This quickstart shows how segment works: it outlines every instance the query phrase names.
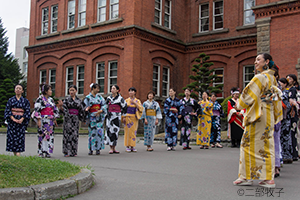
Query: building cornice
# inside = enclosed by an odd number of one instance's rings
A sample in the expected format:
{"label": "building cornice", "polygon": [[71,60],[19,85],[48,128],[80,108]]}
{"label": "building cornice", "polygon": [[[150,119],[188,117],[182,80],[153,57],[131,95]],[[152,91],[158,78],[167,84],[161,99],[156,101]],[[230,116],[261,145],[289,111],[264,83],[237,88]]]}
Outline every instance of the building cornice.
{"label": "building cornice", "polygon": [[256,19],[259,18],[267,17],[272,16],[278,16],[295,13],[296,11],[296,13],[300,12],[300,1],[298,0],[282,0],[284,1],[279,1],[271,3],[260,5],[252,7],[253,12],[254,11]]}
{"label": "building cornice", "polygon": [[129,26],[121,27],[93,33],[77,36],[59,40],[48,42],[43,43],[25,47],[29,54],[30,53],[49,51],[56,49],[75,47],[77,46],[96,43],[100,41],[106,41],[122,39],[126,36],[133,35],[142,39],[151,41],[161,45],[165,46],[183,53],[202,49],[227,48],[232,46],[243,45],[256,45],[256,34],[245,35],[234,37],[221,38],[217,39],[197,42],[190,43],[186,43],[180,40],[177,40],[158,33],[144,28],[136,25],[131,25]]}

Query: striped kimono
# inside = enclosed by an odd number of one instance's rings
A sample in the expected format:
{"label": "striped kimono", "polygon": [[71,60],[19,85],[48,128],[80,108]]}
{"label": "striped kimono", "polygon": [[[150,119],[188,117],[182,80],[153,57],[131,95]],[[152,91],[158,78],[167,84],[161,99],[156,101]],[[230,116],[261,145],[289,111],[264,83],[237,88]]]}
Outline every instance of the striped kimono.
{"label": "striped kimono", "polygon": [[267,70],[255,76],[243,91],[238,103],[237,109],[246,109],[246,112],[244,116],[243,125],[245,128],[241,143],[238,178],[245,179],[274,180],[275,166],[274,139],[273,137],[274,125],[282,119],[282,113],[281,92],[277,87],[277,83],[275,79],[273,70]]}

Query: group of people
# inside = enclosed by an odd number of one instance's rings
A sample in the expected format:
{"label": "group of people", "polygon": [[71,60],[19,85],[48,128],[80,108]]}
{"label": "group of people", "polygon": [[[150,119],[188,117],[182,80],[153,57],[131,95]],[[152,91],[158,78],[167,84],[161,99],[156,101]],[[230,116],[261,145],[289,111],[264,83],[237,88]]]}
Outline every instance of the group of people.
{"label": "group of people", "polygon": [[[50,157],[54,147],[54,128],[57,124],[56,120],[62,113],[64,117],[63,132],[63,154],[67,157],[77,156],[78,142],[79,121],[87,122],[88,126],[88,155],[99,155],[105,144],[110,146],[109,154],[119,154],[116,149],[121,123],[124,123],[124,145],[127,152],[137,152],[136,145],[136,137],[139,119],[143,119],[144,127],[144,144],[148,151],[153,151],[152,146],[157,125],[162,117],[162,113],[159,103],[154,100],[155,95],[153,91],[148,92],[146,101],[142,104],[136,97],[137,90],[133,87],[129,88],[129,97],[125,100],[120,94],[120,87],[114,84],[111,88],[111,93],[105,100],[99,93],[100,85],[94,83],[90,85],[91,91],[83,101],[76,96],[77,88],[74,84],[68,88],[69,96],[56,105],[53,99],[51,86],[46,84],[41,85],[41,94],[35,101],[33,112],[30,116],[30,105],[28,100],[22,97],[23,89],[22,85],[15,85],[15,96],[9,99],[5,112],[5,118],[8,122],[7,137],[7,146],[6,150],[18,155],[25,150],[25,131],[31,116],[36,122],[38,129],[38,156],[43,157]],[[280,165],[297,161],[299,156],[298,151],[297,133],[300,97],[300,88],[295,75],[291,74],[284,78],[279,78],[279,68],[273,61],[269,54],[263,53],[256,56],[255,65],[256,74],[240,95],[238,87],[230,89],[232,97],[228,102],[228,120],[232,147],[240,147],[239,171],[237,180],[232,183],[236,185],[252,185],[252,179],[262,180],[259,184],[264,187],[275,187],[274,177],[279,177]],[[222,106],[218,103],[216,94],[212,93],[210,98],[208,92],[202,92],[202,100],[198,102],[190,96],[192,91],[188,88],[184,90],[185,97],[181,100],[177,97],[175,88],[169,88],[169,97],[165,100],[163,110],[165,117],[165,141],[168,151],[175,150],[177,143],[178,128],[181,127],[180,142],[184,150],[189,150],[193,119],[197,120],[198,128],[196,143],[201,149],[222,148],[221,141],[221,122],[220,118],[224,116]],[[106,125],[104,130],[104,121]]]}

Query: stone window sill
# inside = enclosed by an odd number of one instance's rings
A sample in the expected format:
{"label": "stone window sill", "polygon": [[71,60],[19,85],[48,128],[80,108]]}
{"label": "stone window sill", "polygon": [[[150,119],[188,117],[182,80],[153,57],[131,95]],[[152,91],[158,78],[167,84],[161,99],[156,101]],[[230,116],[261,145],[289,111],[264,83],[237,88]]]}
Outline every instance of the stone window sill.
{"label": "stone window sill", "polygon": [[60,35],[60,32],[56,32],[52,33],[45,35],[36,36],[37,41],[38,40],[42,39],[56,36]]}
{"label": "stone window sill", "polygon": [[104,26],[109,24],[120,23],[118,22],[123,22],[123,18],[116,18],[118,19],[114,19],[110,20],[97,23],[91,25],[92,29],[93,28],[101,26]]}
{"label": "stone window sill", "polygon": [[196,33],[191,36],[193,37],[198,37],[210,35],[225,33],[229,32],[229,29],[228,28],[224,28],[226,29],[216,30],[200,33]]}
{"label": "stone window sill", "polygon": [[240,26],[236,27],[236,31],[246,30],[247,29],[256,28],[256,24],[252,24],[248,25]]}
{"label": "stone window sill", "polygon": [[84,30],[85,30],[89,29],[89,26],[87,25],[84,26],[82,26],[70,29],[64,30],[60,33],[64,34],[62,35],[75,32],[79,31]]}
{"label": "stone window sill", "polygon": [[156,23],[152,22],[151,25],[152,26],[162,30],[170,33],[175,35],[178,33],[175,31],[160,25]]}

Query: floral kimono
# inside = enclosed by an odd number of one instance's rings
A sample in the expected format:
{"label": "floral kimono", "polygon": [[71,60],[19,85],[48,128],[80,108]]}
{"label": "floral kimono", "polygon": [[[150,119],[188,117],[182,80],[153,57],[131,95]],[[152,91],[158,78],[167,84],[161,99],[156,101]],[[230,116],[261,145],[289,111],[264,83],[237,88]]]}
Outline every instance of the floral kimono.
{"label": "floral kimono", "polygon": [[237,109],[246,109],[246,112],[244,116],[243,125],[245,128],[241,143],[239,165],[239,170],[238,177],[242,179],[274,180],[275,166],[274,139],[273,138],[274,124],[277,124],[282,118],[282,112],[281,91],[278,89],[276,79],[275,79],[273,70],[266,70],[252,78],[250,82],[243,91],[238,103]]}
{"label": "floral kimono", "polygon": [[76,96],[74,100],[71,96],[68,96],[63,102],[63,113],[64,117],[63,130],[63,138],[62,151],[64,155],[71,156],[75,156],[77,155],[78,143],[78,141],[79,121],[85,121],[85,117],[84,104],[81,99],[80,99]]}
{"label": "floral kimono", "polygon": [[199,145],[203,145],[208,146],[210,143],[210,136],[211,132],[212,118],[211,118],[213,114],[212,110],[213,108],[213,104],[209,101],[208,100],[206,101],[203,100],[199,102],[199,103],[202,109],[202,114],[199,118],[198,125],[198,129],[199,131],[197,135],[197,139],[196,144]]}
{"label": "floral kimono", "polygon": [[[6,151],[15,152],[24,152],[25,150],[25,131],[28,125],[30,118],[30,105],[29,101],[25,98],[21,97],[19,100],[14,96],[8,100],[5,110],[4,117],[8,124],[7,131]],[[24,118],[23,122],[20,124],[15,122],[11,120],[11,116],[18,120],[22,118]]]}
{"label": "floral kimono", "polygon": [[281,121],[280,144],[281,142],[281,152],[282,158],[284,162],[289,161],[287,160],[292,161],[293,158],[292,153],[292,141],[290,132],[291,126],[291,115],[290,117],[291,106],[289,100],[288,94],[288,90],[283,90],[282,93],[282,98],[283,114],[283,118]]}
{"label": "floral kimono", "polygon": [[155,123],[156,119],[162,119],[162,115],[161,110],[159,105],[156,101],[152,100],[153,101],[146,100],[143,104],[144,109],[143,112],[141,119],[147,119],[148,125],[144,124],[144,145],[151,146],[153,143],[156,127]]}
{"label": "floral kimono", "polygon": [[[181,128],[181,132],[180,145],[182,145],[184,147],[189,147],[191,130],[192,128],[192,123],[193,117],[198,118],[197,116],[201,115],[202,114],[202,110],[197,102],[192,98],[187,99],[186,97],[182,99],[181,98],[180,103],[181,105],[179,115],[181,115],[182,123]],[[191,115],[191,111],[192,112],[196,113],[196,116]]]}
{"label": "floral kimono", "polygon": [[178,112],[176,113],[172,111],[170,111],[170,108],[176,108],[179,112],[180,110],[181,104],[179,99],[176,97],[173,99],[169,97],[169,98],[166,99],[164,103],[164,111],[166,119],[165,130],[165,143],[166,143],[168,147],[174,147],[177,145],[178,123],[179,123],[178,116],[179,113]]}
{"label": "floral kimono", "polygon": [[106,121],[106,128],[105,143],[111,146],[117,146],[118,134],[120,130],[121,120],[121,115],[126,113],[127,109],[127,104],[123,98],[119,93],[116,97],[111,96],[113,95],[108,96],[106,100],[106,104],[108,105],[108,109]]}
{"label": "floral kimono", "polygon": [[210,143],[212,144],[216,143],[220,143],[221,141],[221,122],[220,118],[224,116],[223,110],[221,105],[216,101],[213,104],[213,112],[212,121],[211,132]]}
{"label": "floral kimono", "polygon": [[48,96],[48,100],[44,95],[40,95],[35,102],[34,107],[34,111],[32,114],[32,118],[37,122],[38,119],[41,119],[41,127],[38,127],[38,154],[41,155],[44,153],[49,156],[49,153],[53,153],[54,145],[54,123],[57,117],[58,119],[59,117],[59,111],[56,106],[54,101],[53,98],[49,97]]}
{"label": "floral kimono", "polygon": [[[132,98],[128,98],[125,100],[127,104],[126,121],[124,127],[124,146],[127,147],[135,147],[136,145],[136,134],[138,126],[138,121],[141,117],[143,112],[143,107],[139,99],[135,98],[131,99]],[[130,101],[134,101],[138,103],[138,105],[137,106]]]}
{"label": "floral kimono", "polygon": [[[90,108],[87,114],[86,118],[89,125],[88,130],[89,134],[88,143],[88,149],[91,151],[98,151],[102,149],[104,149],[104,127],[103,127],[106,114],[107,114],[107,106],[105,102],[105,100],[100,94],[96,94],[94,97],[91,93],[85,97],[84,102],[86,107],[90,107]],[[103,112],[96,116],[96,113],[100,110],[104,111]]]}

